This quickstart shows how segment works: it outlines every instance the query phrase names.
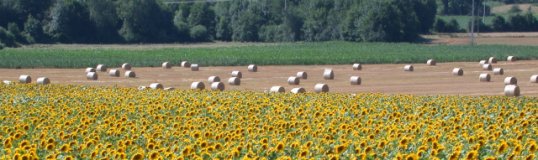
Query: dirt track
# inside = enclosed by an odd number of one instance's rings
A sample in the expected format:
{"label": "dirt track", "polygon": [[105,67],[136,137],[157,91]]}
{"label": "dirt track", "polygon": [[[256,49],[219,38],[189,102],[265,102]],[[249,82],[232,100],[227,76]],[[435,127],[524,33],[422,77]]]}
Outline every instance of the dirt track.
{"label": "dirt track", "polygon": [[[86,80],[84,69],[0,69],[0,80],[7,80],[16,81],[21,74],[28,74],[32,76],[34,82],[39,77],[44,76],[49,77],[54,84],[72,84],[81,85],[135,87],[143,85],[147,86],[151,83],[157,82],[162,84],[166,87],[174,87],[180,89],[188,89],[193,81],[203,81],[208,87],[207,78],[212,75],[218,75],[225,83],[233,70],[239,70],[243,72],[240,86],[233,86],[226,84],[226,90],[242,90],[263,91],[275,85],[283,86],[288,91],[295,87],[304,87],[308,91],[312,91],[316,83],[325,83],[329,85],[331,92],[339,92],[350,93],[369,92],[395,94],[440,95],[503,95],[504,84],[503,79],[508,76],[517,76],[523,95],[528,96],[538,96],[538,84],[529,83],[530,76],[538,73],[538,61],[520,61],[512,63],[502,61],[492,66],[505,68],[505,75],[501,76],[492,75],[492,82],[487,83],[479,82],[478,77],[480,73],[492,73],[482,70],[478,62],[446,63],[441,63],[436,66],[428,66],[424,64],[414,64],[415,72],[403,72],[403,64],[369,65],[364,65],[362,71],[353,71],[351,65],[313,66],[259,66],[259,72],[252,73],[247,71],[247,67],[243,66],[233,67],[201,67],[200,71],[194,72],[189,69],[177,67],[171,69],[153,68],[133,68],[139,78],[128,79],[123,77],[109,77],[107,73],[100,72],[98,81]],[[306,80],[302,80],[299,86],[287,85],[287,78],[294,75],[299,71],[306,71],[310,77]],[[325,68],[332,68],[336,76],[335,80],[323,80],[322,73]],[[361,75],[363,84],[359,86],[351,86],[348,79],[353,75]],[[462,77],[452,76],[451,72],[454,67],[462,67],[466,73]]]}

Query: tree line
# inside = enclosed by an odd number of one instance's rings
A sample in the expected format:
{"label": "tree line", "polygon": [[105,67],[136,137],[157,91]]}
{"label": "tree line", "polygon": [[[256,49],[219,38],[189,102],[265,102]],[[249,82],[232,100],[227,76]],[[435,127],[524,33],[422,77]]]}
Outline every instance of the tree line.
{"label": "tree line", "polygon": [[420,34],[429,32],[433,26],[438,4],[433,0],[269,0],[194,1],[190,1],[148,0],[0,0],[0,40],[3,45],[11,47],[21,44],[44,43],[155,43],[180,42],[225,41],[280,42],[285,41],[319,41],[336,40],[359,41],[382,41],[395,42],[416,40]]}

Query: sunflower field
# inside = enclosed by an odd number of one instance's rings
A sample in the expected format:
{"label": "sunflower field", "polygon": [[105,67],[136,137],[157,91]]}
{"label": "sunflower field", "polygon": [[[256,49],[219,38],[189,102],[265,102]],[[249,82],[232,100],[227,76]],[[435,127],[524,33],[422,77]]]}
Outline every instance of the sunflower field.
{"label": "sunflower field", "polygon": [[186,90],[167,91],[155,90],[140,91],[133,88],[99,87],[56,85],[13,84],[0,86],[0,159],[489,159],[535,159],[538,152],[538,99],[527,97],[514,98],[500,97],[422,96],[402,95],[315,93],[297,94],[276,94],[242,91],[217,92]]}

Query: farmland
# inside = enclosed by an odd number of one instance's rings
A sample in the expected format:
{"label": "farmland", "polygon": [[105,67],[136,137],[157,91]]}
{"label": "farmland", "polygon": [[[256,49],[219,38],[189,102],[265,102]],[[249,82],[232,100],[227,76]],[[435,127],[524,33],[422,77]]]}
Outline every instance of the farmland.
{"label": "farmland", "polygon": [[462,158],[475,159],[535,159],[537,151],[537,111],[538,100],[534,98],[429,96],[366,94],[320,94],[308,93],[303,95],[281,94],[271,94],[243,91],[219,92],[178,90],[169,92],[154,90],[140,91],[128,88],[75,86],[67,85],[0,85],[1,94],[0,105],[0,155],[8,159],[15,157],[30,157],[70,159],[98,159],[102,158],[135,159],[217,158],[222,159],[262,158],[273,159],[298,159],[303,158],[326,159],[376,158],[387,159],[458,159]]}
{"label": "farmland", "polygon": [[401,43],[363,43],[341,42],[317,42],[313,43],[276,43],[245,45],[221,45],[205,47],[152,47],[152,45],[144,45],[132,47],[57,47],[53,46],[43,47],[7,48],[0,51],[0,68],[82,68],[103,63],[112,66],[118,66],[127,61],[137,67],[145,67],[158,66],[165,61],[170,61],[176,64],[183,60],[195,62],[203,66],[234,66],[247,65],[252,63],[260,65],[313,65],[362,63],[367,64],[394,63],[423,63],[424,57],[433,58],[440,62],[477,61],[486,57],[494,56],[499,59],[511,55],[524,59],[536,59],[538,47],[534,46],[481,45],[476,46],[460,45],[432,45]]}

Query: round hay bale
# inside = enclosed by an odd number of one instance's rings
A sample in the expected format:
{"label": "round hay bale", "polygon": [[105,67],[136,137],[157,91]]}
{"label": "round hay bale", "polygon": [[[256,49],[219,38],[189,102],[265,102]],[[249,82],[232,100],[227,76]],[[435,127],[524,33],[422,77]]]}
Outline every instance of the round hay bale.
{"label": "round hay bale", "polygon": [[191,67],[191,64],[187,61],[182,61],[181,63],[181,67],[187,68]]}
{"label": "round hay bale", "polygon": [[491,81],[491,77],[490,74],[486,73],[481,73],[483,74],[480,74],[479,78],[480,82],[490,82]]}
{"label": "round hay bale", "polygon": [[240,85],[241,81],[240,78],[236,77],[231,77],[230,79],[229,77],[228,83],[231,85]]}
{"label": "round hay bale", "polygon": [[353,85],[361,85],[361,81],[362,81],[360,76],[354,76],[350,77],[350,84]]}
{"label": "round hay bale", "polygon": [[19,80],[20,83],[26,84],[31,83],[32,79],[31,76],[27,75],[20,75]]}
{"label": "round hay bale", "polygon": [[106,72],[108,68],[107,69],[106,65],[102,64],[98,64],[96,67],[96,71],[102,72]]}
{"label": "round hay bale", "polygon": [[298,77],[302,79],[307,79],[308,77],[307,72],[301,71],[302,72],[297,72],[296,78],[297,77]]}
{"label": "round hay bale", "polygon": [[300,78],[292,76],[293,77],[289,77],[287,81],[289,85],[299,85],[300,83]]}
{"label": "round hay bale", "polygon": [[504,80],[505,85],[517,85],[517,78],[515,77],[506,77]]}
{"label": "round hay bale", "polygon": [[430,59],[427,61],[427,65],[434,66],[436,65],[436,61],[434,59]]}
{"label": "round hay bale", "polygon": [[519,86],[515,85],[506,85],[504,90],[505,96],[509,96],[514,97],[520,96],[520,90]]}
{"label": "round hay bale", "polygon": [[464,72],[462,68],[454,68],[452,72],[453,75],[458,76],[463,76],[464,74]]}
{"label": "round hay bale", "polygon": [[530,82],[533,83],[538,83],[538,75],[532,75],[530,78]]}
{"label": "round hay bale", "polygon": [[485,60],[482,60],[479,62],[480,66],[484,66],[482,65],[487,64],[489,63]]}
{"label": "round hay bale", "polygon": [[39,77],[37,80],[37,84],[45,85],[50,84],[50,79],[46,77]]}
{"label": "round hay bale", "polygon": [[85,72],[87,73],[90,72],[95,72],[97,71],[93,68],[90,67],[86,68]]}
{"label": "round hay bale", "polygon": [[191,67],[191,71],[199,71],[199,65],[197,64],[192,64]]}
{"label": "round hay bale", "polygon": [[3,80],[3,84],[7,85],[11,85],[13,83],[11,81],[7,80]]}
{"label": "round hay bale", "polygon": [[133,71],[126,71],[125,73],[125,77],[130,78],[135,78],[136,76],[135,72]]}
{"label": "round hay bale", "polygon": [[404,71],[411,72],[415,71],[414,70],[414,67],[411,65],[405,65],[404,67]]}
{"label": "round hay bale", "polygon": [[109,72],[109,76],[114,77],[119,77],[120,75],[120,71],[117,69],[111,69]]}
{"label": "round hay bale", "polygon": [[173,87],[166,87],[168,88],[164,88],[163,90],[168,91],[175,90],[175,88]]}
{"label": "round hay bale", "polygon": [[486,70],[491,71],[493,68],[494,67],[490,64],[486,64],[482,65],[483,70]]}
{"label": "round hay bale", "polygon": [[284,93],[285,92],[285,88],[281,86],[273,86],[272,88],[271,86],[270,93]]}
{"label": "round hay bale", "polygon": [[205,88],[205,84],[202,82],[193,82],[191,85],[191,89],[196,90],[204,90]]}
{"label": "round hay bale", "polygon": [[508,56],[507,59],[508,62],[513,62],[517,61],[517,58],[514,56]]}
{"label": "round hay bale", "polygon": [[353,64],[353,70],[362,70],[362,65],[360,63],[357,63]]}
{"label": "round hay bale", "polygon": [[225,89],[224,83],[220,82],[215,82],[211,83],[211,90],[217,91],[215,90],[222,91]]}
{"label": "round hay bale", "polygon": [[220,82],[221,81],[220,77],[216,76],[211,76],[208,78],[208,82],[211,83],[216,82]]}
{"label": "round hay bale", "polygon": [[248,71],[251,72],[257,72],[258,70],[258,69],[257,65],[253,64],[252,64],[248,66]]}
{"label": "round hay bale", "polygon": [[333,80],[334,78],[334,73],[332,69],[325,69],[323,74],[323,78],[326,80]]}
{"label": "round hay bale", "polygon": [[293,88],[291,91],[292,93],[297,94],[301,93],[305,93],[306,91],[304,88],[300,87],[298,88]]}
{"label": "round hay bale", "polygon": [[137,89],[140,91],[146,90],[148,87],[144,86],[139,86]]}
{"label": "round hay bale", "polygon": [[150,84],[149,88],[150,86],[150,88],[155,90],[158,89],[164,89],[163,85],[159,83],[154,83]]}
{"label": "round hay bale", "polygon": [[242,78],[242,73],[239,71],[232,71],[231,76],[233,77]]}
{"label": "round hay bale", "polygon": [[491,57],[488,59],[488,63],[493,64],[493,63],[497,63],[497,59],[495,57]]}
{"label": "round hay bale", "polygon": [[126,63],[122,64],[122,69],[127,70],[131,70],[132,68],[132,67],[129,63]]}
{"label": "round hay bale", "polygon": [[89,72],[86,74],[86,78],[89,80],[98,80],[98,74],[95,72]]}
{"label": "round hay bale", "polygon": [[314,88],[314,91],[317,93],[324,93],[329,92],[329,86],[327,84],[323,84],[319,83],[320,84],[316,84]]}
{"label": "round hay bale", "polygon": [[494,68],[493,70],[493,74],[496,75],[503,75],[504,73],[504,72],[503,68]]}
{"label": "round hay bale", "polygon": [[171,69],[172,68],[172,64],[169,62],[166,62],[162,63],[162,68],[165,69]]}

